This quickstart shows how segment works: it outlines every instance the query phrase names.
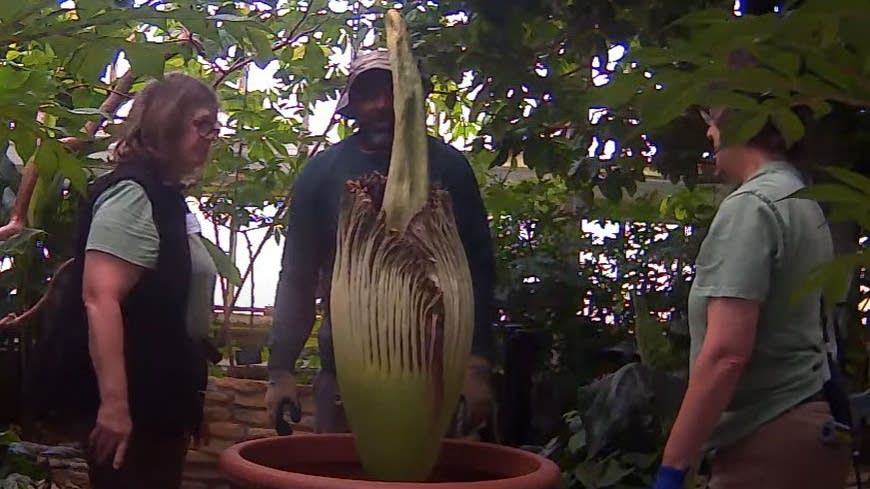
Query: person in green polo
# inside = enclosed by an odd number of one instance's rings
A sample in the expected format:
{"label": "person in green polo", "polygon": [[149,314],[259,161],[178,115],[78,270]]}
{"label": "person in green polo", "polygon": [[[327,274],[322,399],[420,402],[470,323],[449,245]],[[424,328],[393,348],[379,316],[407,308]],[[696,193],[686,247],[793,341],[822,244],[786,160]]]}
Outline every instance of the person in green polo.
{"label": "person in green polo", "polygon": [[821,389],[829,373],[821,324],[820,291],[796,301],[792,295],[809,273],[833,257],[832,239],[823,213],[817,202],[792,196],[805,186],[799,173],[787,160],[788,148],[782,135],[770,123],[746,145],[721,147],[719,129],[723,112],[708,115],[708,136],[716,150],[716,166],[720,176],[741,184],[722,203],[703,242],[696,261],[696,275],[688,300],[691,343],[691,364],[689,386],[667,443],[655,489],[681,488],[687,469],[695,465],[705,451],[712,453],[711,489],[827,489],[844,487],[849,463],[849,446],[844,443],[824,443],[819,432],[834,419]]}

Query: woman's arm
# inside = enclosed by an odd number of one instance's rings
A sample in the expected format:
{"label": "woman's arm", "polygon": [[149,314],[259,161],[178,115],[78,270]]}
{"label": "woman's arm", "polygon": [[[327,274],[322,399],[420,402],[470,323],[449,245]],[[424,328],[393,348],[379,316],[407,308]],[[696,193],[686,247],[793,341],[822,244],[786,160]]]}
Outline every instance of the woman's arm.
{"label": "woman's arm", "polygon": [[143,269],[112,255],[98,251],[88,251],[85,256],[83,279],[83,296],[89,327],[89,348],[97,379],[101,402],[98,413],[96,426],[91,434],[89,450],[99,464],[111,460],[116,470],[122,464],[130,432],[132,428],[129,413],[124,347],[124,330],[120,304],[140,278]]}
{"label": "woman's arm", "polygon": [[722,414],[732,399],[736,386],[751,358],[754,347],[760,308],[760,304],[752,300],[714,297],[709,299],[707,307],[708,328],[705,338],[691,375],[687,390],[664,452],[662,465],[680,470],[686,470],[697,462],[704,445],[714,430]]}

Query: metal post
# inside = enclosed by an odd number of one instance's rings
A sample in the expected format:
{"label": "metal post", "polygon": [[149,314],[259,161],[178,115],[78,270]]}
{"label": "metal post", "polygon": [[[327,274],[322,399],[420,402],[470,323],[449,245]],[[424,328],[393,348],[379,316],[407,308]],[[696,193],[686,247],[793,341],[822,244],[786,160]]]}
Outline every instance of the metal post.
{"label": "metal post", "polygon": [[519,446],[530,442],[531,432],[532,404],[532,379],[534,368],[534,361],[537,350],[537,342],[534,334],[521,324],[511,323],[497,326],[502,331],[503,343],[504,375],[501,408],[503,418],[502,427],[502,442],[508,445]]}

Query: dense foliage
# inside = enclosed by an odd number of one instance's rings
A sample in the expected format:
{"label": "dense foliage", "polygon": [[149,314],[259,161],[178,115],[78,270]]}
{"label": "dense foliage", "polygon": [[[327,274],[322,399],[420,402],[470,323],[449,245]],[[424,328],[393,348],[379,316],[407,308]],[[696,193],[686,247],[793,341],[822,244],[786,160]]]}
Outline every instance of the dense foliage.
{"label": "dense foliage", "polygon": [[[542,434],[559,429],[563,410],[578,408],[575,388],[617,368],[597,354],[623,342],[630,344],[640,323],[672,332],[660,351],[680,356],[685,302],[695,250],[717,201],[696,166],[710,149],[698,108],[721,104],[738,113],[728,137],[745,139],[769,120],[794,141],[806,134],[801,160],[853,169],[814,173],[823,184],[812,195],[830,203],[831,218],[850,222],[846,249],[853,253],[817,279],[828,285],[866,263],[866,251],[855,248],[858,236],[867,233],[867,148],[870,55],[862,28],[870,18],[869,2],[844,0],[742,1],[743,16],[733,16],[733,0],[594,0],[534,1],[447,0],[405,2],[402,8],[414,35],[414,45],[435,85],[429,100],[430,129],[465,149],[479,177],[493,221],[499,268],[498,294],[504,320],[519,322],[542,336],[537,380],[557,393]],[[77,201],[95,171],[104,169],[105,152],[132,93],[168,71],[182,71],[212,82],[222,100],[224,130],[203,185],[194,192],[211,226],[234,231],[212,249],[215,258],[247,252],[252,264],[268,239],[280,240],[294,177],[310,155],[350,132],[350,125],[330,115],[351,53],[382,44],[381,12],[393,1],[264,0],[245,2],[222,0],[37,0],[0,2],[0,151],[15,148],[0,166],[3,195],[0,218],[5,220],[20,179],[12,160],[39,165],[40,182],[29,212],[31,230],[0,245],[0,255],[13,259],[0,271],[0,290],[6,293],[0,313],[22,310],[34,302],[63,258]],[[253,265],[239,272],[224,258],[220,261],[226,304],[236,304],[240,284],[254,282]],[[853,378],[866,378],[866,354],[858,316],[849,321]],[[640,192],[652,169],[685,185],[654,194]],[[78,136],[91,143],[78,153],[63,148],[59,138]],[[588,232],[594,219],[608,232],[602,240]],[[867,273],[852,281],[851,306],[861,301],[857,284]],[[588,453],[577,437],[570,452],[579,457]],[[252,230],[266,228],[262,242],[253,241]],[[639,314],[636,293],[647,299]],[[810,118],[793,111],[808,105]],[[574,473],[573,483],[584,480],[585,473]]]}

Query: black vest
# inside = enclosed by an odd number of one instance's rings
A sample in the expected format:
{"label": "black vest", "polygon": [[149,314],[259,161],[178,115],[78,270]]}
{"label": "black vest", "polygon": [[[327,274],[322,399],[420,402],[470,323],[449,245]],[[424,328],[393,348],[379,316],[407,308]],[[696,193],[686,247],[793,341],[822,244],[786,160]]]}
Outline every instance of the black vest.
{"label": "black vest", "polygon": [[93,423],[99,403],[97,384],[88,350],[88,325],[82,297],[82,280],[85,249],[95,202],[104,191],[123,180],[133,180],[145,189],[151,203],[160,241],[157,269],[144,271],[139,281],[121,305],[124,325],[124,347],[130,411],[134,429],[172,435],[197,430],[202,414],[202,392],[206,387],[207,367],[201,349],[196,347],[186,331],[186,314],[190,280],[190,254],[186,226],[187,207],[181,190],[163,184],[150,169],[148,164],[125,163],[93,184],[87,203],[80,208],[75,259],[67,271],[56,278],[57,297],[47,307],[42,338],[37,343],[27,397],[36,411],[37,418],[54,425],[73,422]]}

